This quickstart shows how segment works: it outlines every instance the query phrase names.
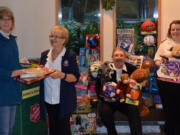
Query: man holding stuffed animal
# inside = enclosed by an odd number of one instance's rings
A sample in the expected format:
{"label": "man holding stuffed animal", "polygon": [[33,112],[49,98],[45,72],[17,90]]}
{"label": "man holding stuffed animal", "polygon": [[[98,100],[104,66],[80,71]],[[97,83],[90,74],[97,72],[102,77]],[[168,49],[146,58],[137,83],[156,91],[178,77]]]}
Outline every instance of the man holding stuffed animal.
{"label": "man holding stuffed animal", "polygon": [[[109,101],[105,100],[102,98],[100,98],[99,111],[100,116],[103,123],[106,127],[108,132],[108,135],[117,135],[117,132],[115,128],[114,117],[114,112],[118,111],[124,114],[128,117],[128,121],[130,126],[130,130],[132,135],[142,135],[142,128],[140,114],[137,106],[135,105],[125,103],[125,101],[120,102],[120,100],[113,101]],[[125,62],[127,57],[127,55],[125,51],[122,49],[118,48],[114,50],[113,51],[112,55],[113,65],[110,66],[113,67],[114,65],[113,71],[110,72],[110,75],[108,75],[109,79],[108,80],[109,81],[117,83],[120,80],[121,74],[125,73],[129,75],[129,76],[137,69],[134,66]],[[97,88],[103,90],[103,83],[107,80],[102,81],[104,78],[105,77],[100,78],[102,79],[100,82],[99,80],[97,85],[101,86],[102,87]],[[103,74],[103,70],[102,68],[102,72]]]}

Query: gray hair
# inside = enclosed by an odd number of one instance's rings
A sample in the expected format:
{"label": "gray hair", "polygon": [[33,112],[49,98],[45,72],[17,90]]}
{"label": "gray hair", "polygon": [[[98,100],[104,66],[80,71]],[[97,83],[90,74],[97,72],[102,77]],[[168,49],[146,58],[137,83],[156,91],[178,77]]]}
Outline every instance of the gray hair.
{"label": "gray hair", "polygon": [[124,53],[125,57],[128,57],[128,54],[124,49],[120,48],[114,48],[112,53],[112,57],[113,57],[115,52],[118,51],[120,51]]}

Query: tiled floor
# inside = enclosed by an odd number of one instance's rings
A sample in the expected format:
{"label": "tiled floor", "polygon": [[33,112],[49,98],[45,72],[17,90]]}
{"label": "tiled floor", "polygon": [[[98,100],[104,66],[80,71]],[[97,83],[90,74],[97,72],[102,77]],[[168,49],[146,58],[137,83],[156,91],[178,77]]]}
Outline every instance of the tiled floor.
{"label": "tiled floor", "polygon": [[[164,134],[160,132],[162,132],[160,126],[158,125],[143,125],[143,135],[164,135]],[[118,133],[118,135],[130,135],[130,130],[128,125],[118,125],[120,126],[116,126],[116,129]],[[97,126],[97,135],[107,135],[107,131],[105,127],[103,126]]]}
{"label": "tiled floor", "polygon": [[[152,133],[148,134],[142,134],[145,135],[165,135],[162,133],[157,133],[159,134],[155,133]],[[120,135],[131,135],[129,134],[125,134],[121,133],[123,134],[117,134]],[[106,134],[96,134],[99,135],[108,135]]]}
{"label": "tiled floor", "polygon": [[[163,133],[143,133],[143,135],[166,135]],[[117,135],[132,135],[129,133],[120,133]],[[96,134],[99,135],[107,135],[107,133],[103,133],[105,134]]]}

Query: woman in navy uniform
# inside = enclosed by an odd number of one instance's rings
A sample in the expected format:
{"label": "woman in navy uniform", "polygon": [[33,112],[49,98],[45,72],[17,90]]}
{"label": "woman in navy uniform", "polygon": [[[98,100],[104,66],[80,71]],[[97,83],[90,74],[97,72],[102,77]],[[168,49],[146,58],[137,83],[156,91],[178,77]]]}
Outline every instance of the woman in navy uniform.
{"label": "woman in navy uniform", "polygon": [[56,26],[52,28],[49,38],[50,42],[52,48],[42,53],[41,56],[40,64],[41,64],[48,68],[52,68],[57,70],[53,73],[47,78],[41,81],[40,88],[40,103],[41,117],[43,120],[46,116],[45,113],[45,109],[46,109],[49,117],[50,133],[50,135],[71,135],[70,124],[70,116],[72,113],[76,108],[76,97],[75,84],[79,79],[79,71],[78,66],[76,62],[76,57],[75,53],[70,50],[66,49],[65,46],[67,44],[69,35],[68,30],[64,27],[58,26]]}

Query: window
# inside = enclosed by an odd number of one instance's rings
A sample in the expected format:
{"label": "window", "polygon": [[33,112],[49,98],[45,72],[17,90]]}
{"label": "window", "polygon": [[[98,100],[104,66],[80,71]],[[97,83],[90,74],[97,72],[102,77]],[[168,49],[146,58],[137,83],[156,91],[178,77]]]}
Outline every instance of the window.
{"label": "window", "polygon": [[117,20],[124,20],[128,19],[131,20],[135,19],[135,20],[139,19],[156,18],[158,17],[157,10],[157,0],[117,0],[116,3],[117,6],[115,7],[117,8],[116,12],[117,16]]}
{"label": "window", "polygon": [[72,49],[77,53],[79,52],[79,48],[84,47],[86,34],[99,34],[100,28],[100,1],[98,0],[60,0],[60,4],[59,15],[58,14],[60,24],[65,26],[69,31],[69,41],[67,45],[67,48],[71,48]]}
{"label": "window", "polygon": [[[133,29],[134,31],[133,38],[134,44],[134,48],[132,52],[138,55],[143,54],[145,55],[147,53],[147,49],[146,48],[143,44],[143,40],[145,36],[141,34],[141,23],[145,20],[152,20],[156,22],[157,22],[158,14],[158,0],[116,0],[116,29]],[[118,44],[118,35],[116,35],[116,44]],[[157,40],[157,38],[157,33],[153,35]],[[155,48],[157,44],[157,41],[154,47]],[[154,53],[153,55],[150,57],[153,57]],[[118,33],[119,32],[115,33],[118,34]],[[157,29],[156,30],[157,32]]]}

